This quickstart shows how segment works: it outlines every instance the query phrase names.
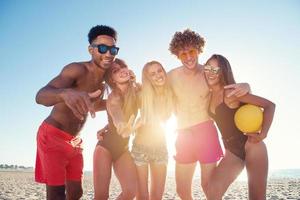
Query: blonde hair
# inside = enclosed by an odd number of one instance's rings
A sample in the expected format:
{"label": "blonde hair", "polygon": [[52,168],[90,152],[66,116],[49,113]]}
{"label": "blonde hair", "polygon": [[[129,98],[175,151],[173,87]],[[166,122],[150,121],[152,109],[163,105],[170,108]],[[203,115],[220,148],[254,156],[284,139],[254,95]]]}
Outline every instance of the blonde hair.
{"label": "blonde hair", "polygon": [[[112,79],[112,72],[114,68],[115,67],[110,67],[106,72],[104,76],[105,81],[107,84],[115,94],[119,95],[119,96],[121,99],[122,104],[121,106],[125,119],[128,120],[132,114],[136,114],[138,108],[137,101],[136,89],[133,83],[131,82],[130,81],[127,90],[123,95],[120,90],[116,85]],[[127,64],[123,60],[116,58],[114,62],[120,66],[122,68],[128,68]]]}
{"label": "blonde hair", "polygon": [[165,75],[166,76],[167,76],[166,72],[162,65],[158,62],[156,61],[152,61],[147,63],[146,63],[143,68],[142,75],[142,79],[141,102],[141,116],[144,123],[148,124],[153,123],[157,123],[166,121],[170,116],[172,111],[173,99],[172,92],[170,88],[169,84],[167,80],[163,87],[163,91],[161,95],[156,92],[156,88],[152,84],[149,77],[148,72],[149,67],[150,67],[155,64],[160,65]]}

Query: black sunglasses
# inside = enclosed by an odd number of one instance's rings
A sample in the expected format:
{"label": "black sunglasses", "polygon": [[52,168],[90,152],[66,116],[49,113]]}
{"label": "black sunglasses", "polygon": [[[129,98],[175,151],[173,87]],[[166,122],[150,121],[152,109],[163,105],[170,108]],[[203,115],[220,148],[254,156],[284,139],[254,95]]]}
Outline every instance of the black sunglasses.
{"label": "black sunglasses", "polygon": [[94,45],[96,44],[92,44],[89,46],[96,48],[98,48],[98,52],[101,54],[105,54],[108,50],[110,53],[110,54],[114,56],[118,54],[119,48],[120,47],[112,46],[108,46],[104,44]]}

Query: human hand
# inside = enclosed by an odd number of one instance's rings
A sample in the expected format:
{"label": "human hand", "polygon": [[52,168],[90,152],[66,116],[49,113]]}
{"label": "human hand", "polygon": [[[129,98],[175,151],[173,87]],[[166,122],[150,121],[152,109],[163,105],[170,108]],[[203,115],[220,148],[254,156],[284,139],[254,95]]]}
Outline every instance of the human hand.
{"label": "human hand", "polygon": [[130,81],[132,82],[136,82],[136,77],[133,71],[131,70],[127,70],[129,71]]}
{"label": "human hand", "polygon": [[141,83],[135,83],[136,91],[141,91],[142,87]]}
{"label": "human hand", "polygon": [[246,136],[248,136],[248,141],[251,143],[257,143],[265,139],[266,138],[266,134],[262,133],[263,132],[260,132],[256,133],[245,133]]}
{"label": "human hand", "polygon": [[228,93],[226,97],[228,97],[228,98],[232,96],[239,97],[243,96],[248,93],[250,92],[250,87],[248,83],[239,83],[235,84],[232,84],[224,86],[224,89],[232,89],[232,90],[229,94]]}
{"label": "human hand", "polygon": [[140,90],[141,86],[139,83],[136,83],[136,77],[133,71],[132,70],[128,70],[129,72],[130,80],[129,78],[130,81],[137,90],[138,92]]}
{"label": "human hand", "polygon": [[131,115],[127,123],[126,122],[122,122],[120,123],[116,126],[118,134],[122,136],[124,138],[126,138],[130,136],[130,135],[133,131],[133,125],[135,117],[134,115]]}
{"label": "human hand", "polygon": [[78,119],[83,120],[87,113],[90,112],[92,118],[96,117],[95,116],[95,109],[93,104],[91,100],[92,99],[100,96],[101,92],[101,90],[97,90],[91,93],[89,93],[82,91],[78,91],[71,89],[67,89],[62,92],[61,96],[66,105],[71,109],[73,113]]}
{"label": "human hand", "polygon": [[108,132],[108,125],[107,125],[101,129],[97,131],[97,139],[100,141],[104,140],[103,139],[104,134],[107,134]]}

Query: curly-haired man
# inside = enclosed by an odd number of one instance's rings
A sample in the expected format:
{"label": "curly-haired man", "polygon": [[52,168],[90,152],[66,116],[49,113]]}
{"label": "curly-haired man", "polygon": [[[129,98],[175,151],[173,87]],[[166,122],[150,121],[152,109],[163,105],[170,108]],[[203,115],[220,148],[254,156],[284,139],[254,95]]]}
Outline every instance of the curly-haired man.
{"label": "curly-haired man", "polygon": [[[203,51],[205,40],[197,33],[188,29],[181,32],[175,33],[170,44],[169,50],[181,61],[182,65],[170,71],[168,75],[175,98],[175,108],[178,126],[178,134],[176,142],[176,180],[177,192],[181,199],[192,199],[191,185],[196,163],[199,162],[201,169],[201,185],[205,194],[207,194],[209,179],[218,161],[223,155],[219,141],[217,131],[213,121],[210,118],[207,112],[209,100],[209,91],[204,74],[203,65],[198,63],[198,57]],[[228,87],[234,90],[231,95],[235,95],[239,96],[243,95],[249,91],[249,84],[236,84]]]}
{"label": "curly-haired man", "polygon": [[92,28],[88,35],[89,45],[88,50],[91,56],[91,60],[84,62],[76,62],[69,64],[63,68],[60,74],[53,79],[44,87],[39,90],[36,96],[36,102],[45,106],[53,106],[51,113],[44,121],[39,128],[37,136],[37,152],[35,174],[35,181],[46,184],[47,198],[55,200],[66,199],[79,199],[82,195],[82,178],[83,162],[81,140],[78,135],[86,120],[89,111],[94,118],[95,111],[100,110],[105,108],[105,102],[95,98],[100,96],[103,84],[103,77],[105,72],[111,65],[118,52],[119,48],[115,46],[117,37],[117,33],[113,28],[103,25],[99,25]]}

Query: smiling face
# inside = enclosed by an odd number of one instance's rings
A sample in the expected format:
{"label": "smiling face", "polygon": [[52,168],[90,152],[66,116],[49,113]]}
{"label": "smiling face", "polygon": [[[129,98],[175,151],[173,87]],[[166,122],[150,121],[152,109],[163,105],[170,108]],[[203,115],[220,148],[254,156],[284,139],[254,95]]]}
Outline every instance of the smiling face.
{"label": "smiling face", "polygon": [[178,51],[177,57],[180,59],[184,67],[188,68],[189,69],[194,69],[198,65],[198,61],[199,51],[193,47],[186,47],[183,49]]}
{"label": "smiling face", "polygon": [[99,35],[92,43],[89,47],[89,51],[92,57],[92,59],[96,64],[98,66],[104,69],[106,69],[112,66],[113,60],[114,62],[115,55],[112,55],[109,50],[105,53],[100,53],[98,50],[97,46],[101,44],[103,44],[110,47],[115,46],[115,42],[116,43],[113,37],[106,35]]}
{"label": "smiling face", "polygon": [[215,59],[210,59],[204,67],[204,70],[207,81],[209,86],[214,86],[220,84],[224,84],[222,83],[221,82],[221,68],[220,68],[217,60]]}
{"label": "smiling face", "polygon": [[161,65],[157,63],[153,63],[155,64],[150,65],[147,70],[146,72],[146,76],[147,76],[153,86],[156,87],[164,86],[166,82],[166,74]]}
{"label": "smiling face", "polygon": [[116,84],[121,84],[128,83],[128,82],[130,79],[130,73],[128,68],[124,68],[124,67],[122,68],[119,64],[115,63],[113,63],[112,67],[111,71],[112,69],[111,77],[112,81]]}

